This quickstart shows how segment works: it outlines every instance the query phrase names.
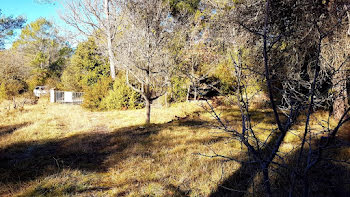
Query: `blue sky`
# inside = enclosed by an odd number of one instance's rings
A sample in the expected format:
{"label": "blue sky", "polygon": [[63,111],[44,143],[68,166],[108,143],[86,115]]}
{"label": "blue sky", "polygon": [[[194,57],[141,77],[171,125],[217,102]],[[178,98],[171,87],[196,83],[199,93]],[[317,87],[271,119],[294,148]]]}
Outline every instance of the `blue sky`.
{"label": "blue sky", "polygon": [[52,4],[45,3],[40,4],[35,0],[0,0],[0,10],[1,8],[3,14],[7,16],[11,15],[16,16],[21,15],[26,16],[28,24],[29,23],[33,21],[34,21],[40,17],[44,17],[50,20],[54,20],[58,22],[60,20],[58,15],[56,11],[58,9],[59,5],[58,3]]}
{"label": "blue sky", "polygon": [[[11,16],[11,15],[15,17],[21,15],[27,17],[27,21],[26,25],[32,22],[41,17],[45,17],[47,19],[51,21],[53,21],[60,25],[63,25],[64,23],[59,17],[57,13],[58,7],[59,9],[59,4],[57,3],[53,4],[43,3],[38,3],[38,0],[0,0],[0,8],[3,15],[7,16]],[[17,36],[19,33],[21,32],[17,32]],[[8,47],[9,43],[8,43],[6,48]]]}

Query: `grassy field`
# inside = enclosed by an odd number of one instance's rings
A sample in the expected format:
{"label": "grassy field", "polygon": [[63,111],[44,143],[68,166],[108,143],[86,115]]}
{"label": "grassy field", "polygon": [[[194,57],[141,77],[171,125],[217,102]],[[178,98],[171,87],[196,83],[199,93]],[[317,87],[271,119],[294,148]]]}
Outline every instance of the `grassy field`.
{"label": "grassy field", "polygon": [[[222,159],[205,157],[196,153],[212,155],[214,151],[223,155],[244,157],[245,150],[241,148],[240,143],[232,141],[227,134],[221,132],[213,127],[216,122],[209,114],[196,104],[183,103],[166,108],[152,109],[151,125],[143,126],[145,110],[139,110],[100,112],[93,112],[87,111],[76,105],[51,104],[44,100],[39,100],[38,105],[26,105],[22,108],[16,109],[5,109],[6,103],[1,106],[0,111],[1,122],[0,127],[0,196],[178,196],[220,196],[221,185],[230,180],[230,184],[243,184],[242,188],[249,190],[242,179],[246,170],[238,163],[232,161],[226,162]],[[256,130],[260,138],[267,137],[266,129],[272,128],[272,116],[270,110],[253,110],[253,117],[256,121]],[[235,107],[218,109],[222,116],[233,125],[239,127],[239,111]],[[293,133],[288,135],[280,151],[287,153],[295,148],[294,142],[298,141],[299,131],[298,125],[294,128]],[[350,156],[350,148],[342,148],[339,154],[342,159]],[[325,116],[322,112],[317,117]]]}

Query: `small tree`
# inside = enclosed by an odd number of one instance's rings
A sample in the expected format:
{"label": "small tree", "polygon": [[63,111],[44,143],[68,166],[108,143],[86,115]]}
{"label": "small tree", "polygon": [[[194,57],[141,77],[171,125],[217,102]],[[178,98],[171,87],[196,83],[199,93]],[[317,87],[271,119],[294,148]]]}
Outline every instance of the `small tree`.
{"label": "small tree", "polygon": [[146,113],[146,124],[150,124],[150,114],[152,101],[153,101],[166,93],[170,77],[172,71],[173,63],[168,50],[168,43],[174,33],[170,26],[169,7],[161,1],[155,0],[144,1],[128,0],[125,3],[122,9],[123,15],[124,26],[121,38],[117,40],[118,52],[117,50],[118,58],[117,59],[119,64],[126,70],[126,82],[132,89],[141,94],[145,101]]}

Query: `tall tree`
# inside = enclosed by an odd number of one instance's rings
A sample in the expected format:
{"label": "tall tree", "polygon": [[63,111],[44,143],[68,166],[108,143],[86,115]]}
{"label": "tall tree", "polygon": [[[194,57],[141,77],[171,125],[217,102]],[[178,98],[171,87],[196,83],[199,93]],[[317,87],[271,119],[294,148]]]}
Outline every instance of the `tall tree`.
{"label": "tall tree", "polygon": [[15,18],[14,18],[11,16],[7,17],[2,15],[1,10],[0,8],[0,49],[2,49],[4,48],[5,40],[14,35],[14,30],[22,28],[24,24],[26,21],[26,19],[20,16]]}
{"label": "tall tree", "polygon": [[44,75],[39,83],[44,83],[48,77],[54,77],[59,78],[61,75],[65,67],[67,58],[71,55],[71,49],[68,44],[58,34],[58,32],[52,23],[43,18],[40,18],[35,21],[27,25],[21,32],[20,36],[13,44],[13,48],[22,52],[31,59],[30,64],[33,68],[33,72],[35,72],[35,75]]}
{"label": "tall tree", "polygon": [[[110,71],[110,75],[114,80],[116,76],[116,69],[114,49],[113,43],[116,36],[120,28],[117,23],[117,20],[120,7],[119,5],[119,1],[115,0],[62,0],[62,4],[65,8],[65,12],[61,14],[61,17],[65,22],[73,27],[81,33],[87,37],[93,36],[101,38],[102,47],[106,49],[107,56],[109,57]],[[102,34],[102,36],[96,36],[96,34]]]}
{"label": "tall tree", "polygon": [[90,86],[98,82],[98,80],[105,76],[108,77],[110,73],[108,64],[106,60],[108,58],[102,55],[96,43],[94,38],[90,37],[87,41],[80,43],[71,58],[69,64],[64,71],[61,80],[63,84],[63,88],[69,90],[82,91],[84,87]]}

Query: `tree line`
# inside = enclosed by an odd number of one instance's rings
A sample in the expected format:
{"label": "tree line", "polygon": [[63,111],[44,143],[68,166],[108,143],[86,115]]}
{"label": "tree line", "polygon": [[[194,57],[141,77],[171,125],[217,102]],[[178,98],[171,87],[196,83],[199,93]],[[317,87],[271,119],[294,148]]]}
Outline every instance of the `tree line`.
{"label": "tree line", "polygon": [[[58,88],[85,92],[84,106],[93,109],[109,109],[146,108],[146,124],[150,123],[151,103],[162,97],[165,101],[178,102],[213,95],[223,95],[235,99],[232,103],[240,107],[242,128],[238,129],[232,128],[218,116],[211,104],[208,110],[217,120],[220,128],[242,142],[250,154],[252,163],[263,176],[264,193],[270,197],[273,193],[270,173],[273,168],[285,168],[288,172],[289,183],[286,190],[289,196],[299,195],[297,188],[301,188],[303,197],[310,194],[310,180],[308,176],[313,166],[320,162],[324,149],[333,142],[341,126],[349,120],[348,94],[349,90],[350,32],[350,3],[345,0],[288,0],[284,1],[266,0],[220,0],[122,0],[65,0],[60,2],[65,7],[60,17],[86,38],[73,49],[65,38],[58,36],[57,29],[48,21],[42,18],[24,27],[19,38],[13,44],[11,48],[1,51],[2,60],[1,67],[1,91],[10,96],[30,90],[37,85],[48,85]],[[264,94],[266,100],[266,104],[273,113],[276,128],[271,130],[271,136],[275,136],[273,143],[269,144],[269,151],[265,152],[269,139],[256,138],[251,120],[251,103],[262,98]],[[287,134],[301,115],[305,115],[303,122],[305,130],[301,138],[296,166],[289,166],[275,160],[280,157],[279,149]],[[338,123],[334,128],[324,127],[325,137],[323,142],[316,145],[313,140],[320,139],[310,130],[310,118],[316,110],[326,110]],[[21,28],[24,23],[23,19],[5,18],[1,22],[1,39],[9,35],[12,28]]]}

